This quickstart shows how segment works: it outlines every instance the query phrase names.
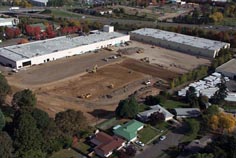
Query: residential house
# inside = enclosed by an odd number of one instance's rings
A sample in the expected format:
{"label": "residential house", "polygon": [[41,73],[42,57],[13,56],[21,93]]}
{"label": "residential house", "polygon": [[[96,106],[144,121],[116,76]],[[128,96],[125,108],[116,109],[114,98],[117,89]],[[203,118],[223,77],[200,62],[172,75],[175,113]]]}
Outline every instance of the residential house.
{"label": "residential house", "polygon": [[156,112],[163,113],[163,114],[165,117],[165,121],[167,121],[173,119],[173,116],[175,115],[172,114],[164,108],[162,106],[158,105],[153,105],[155,106],[150,106],[151,109],[149,110],[144,111],[137,114],[137,116],[141,121],[145,122],[149,121],[149,117],[154,113]]}
{"label": "residential house", "polygon": [[94,135],[94,137],[90,140],[96,147],[94,149],[95,153],[100,156],[103,157],[108,157],[112,154],[114,150],[118,150],[122,148],[125,144],[125,140],[122,139],[116,136],[111,136],[103,132],[99,132]]}
{"label": "residential house", "polygon": [[137,139],[137,132],[141,130],[144,126],[144,124],[140,122],[135,120],[132,120],[128,122],[127,123],[122,125],[118,125],[114,127],[113,126],[113,130],[114,134],[123,138],[130,142],[131,140],[131,142]]}

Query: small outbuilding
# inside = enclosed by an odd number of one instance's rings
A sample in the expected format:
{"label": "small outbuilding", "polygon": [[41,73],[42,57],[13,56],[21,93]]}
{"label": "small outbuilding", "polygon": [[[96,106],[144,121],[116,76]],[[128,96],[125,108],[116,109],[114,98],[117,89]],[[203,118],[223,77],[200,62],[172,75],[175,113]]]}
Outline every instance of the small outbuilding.
{"label": "small outbuilding", "polygon": [[192,118],[197,117],[201,115],[201,112],[199,108],[175,108],[173,112],[174,112],[177,119],[182,118]]}

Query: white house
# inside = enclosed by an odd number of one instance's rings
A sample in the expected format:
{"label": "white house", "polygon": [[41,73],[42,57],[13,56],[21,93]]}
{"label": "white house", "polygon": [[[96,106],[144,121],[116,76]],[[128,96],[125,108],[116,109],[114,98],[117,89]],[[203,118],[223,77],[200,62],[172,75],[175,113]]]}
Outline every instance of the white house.
{"label": "white house", "polygon": [[173,116],[175,115],[172,114],[164,108],[162,106],[158,105],[153,105],[155,106],[150,106],[151,109],[149,110],[144,111],[137,114],[137,117],[141,120],[145,122],[149,121],[149,118],[153,113],[158,112],[163,113],[165,117],[165,121],[167,121],[173,119]]}

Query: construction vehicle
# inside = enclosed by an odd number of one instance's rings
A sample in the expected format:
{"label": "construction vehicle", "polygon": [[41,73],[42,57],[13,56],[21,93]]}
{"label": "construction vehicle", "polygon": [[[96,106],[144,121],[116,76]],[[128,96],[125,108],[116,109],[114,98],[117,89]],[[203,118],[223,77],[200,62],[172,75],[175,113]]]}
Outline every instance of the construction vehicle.
{"label": "construction vehicle", "polygon": [[78,97],[82,99],[87,99],[91,97],[92,96],[91,93],[86,93],[88,94],[83,94],[79,96]]}
{"label": "construction vehicle", "polygon": [[139,59],[144,62],[150,63],[149,57],[146,57],[144,58]]}
{"label": "construction vehicle", "polygon": [[111,46],[109,47],[104,48],[109,51],[114,51],[114,47],[113,49]]}
{"label": "construction vehicle", "polygon": [[108,88],[113,89],[114,88],[114,84],[110,84],[108,87]]}
{"label": "construction vehicle", "polygon": [[96,73],[98,68],[98,67],[99,66],[95,65],[92,70],[87,69],[86,71],[89,73]]}
{"label": "construction vehicle", "polygon": [[139,54],[144,53],[144,50],[143,49],[139,49],[135,52]]}

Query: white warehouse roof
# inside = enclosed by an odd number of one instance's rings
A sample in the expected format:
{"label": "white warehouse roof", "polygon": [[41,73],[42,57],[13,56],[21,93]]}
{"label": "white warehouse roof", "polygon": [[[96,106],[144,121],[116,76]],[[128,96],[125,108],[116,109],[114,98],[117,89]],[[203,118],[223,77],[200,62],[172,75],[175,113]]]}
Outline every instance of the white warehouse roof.
{"label": "white warehouse roof", "polygon": [[73,37],[74,38],[64,36],[51,39],[43,40],[24,44],[11,46],[0,48],[0,55],[4,57],[13,61],[18,61],[31,58],[37,56],[39,56],[56,52],[69,49],[74,48],[85,45],[93,44],[93,43],[105,41],[111,39],[118,38],[123,36],[125,35],[120,33],[114,32],[99,32],[95,34],[91,34],[87,36],[83,36]]}
{"label": "white warehouse roof", "polygon": [[142,28],[131,32],[132,33],[139,34],[145,36],[153,37],[154,38],[168,41],[191,46],[215,51],[215,50],[219,50],[225,46],[225,45],[229,45],[229,43],[227,43],[219,41],[211,40],[203,38],[201,38],[193,36],[185,35],[177,33],[166,31],[161,30],[157,29],[146,28]]}
{"label": "white warehouse roof", "polygon": [[216,71],[220,72],[224,72],[236,74],[236,59],[231,59],[231,60],[220,66],[216,68]]}

